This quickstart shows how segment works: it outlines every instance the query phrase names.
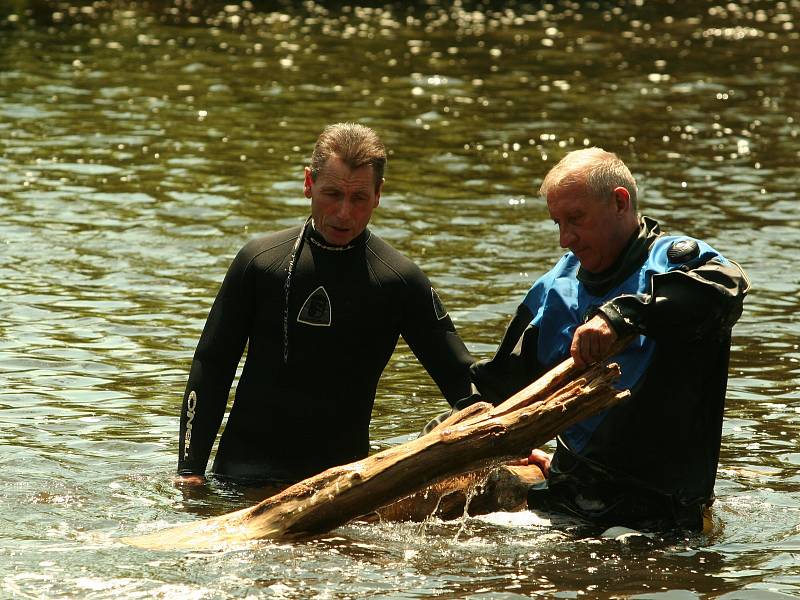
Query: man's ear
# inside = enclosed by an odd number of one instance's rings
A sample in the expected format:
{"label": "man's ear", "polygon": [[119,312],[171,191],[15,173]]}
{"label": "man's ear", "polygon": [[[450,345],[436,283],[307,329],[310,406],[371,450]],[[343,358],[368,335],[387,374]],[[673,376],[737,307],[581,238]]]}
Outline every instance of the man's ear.
{"label": "man's ear", "polygon": [[631,207],[631,201],[629,192],[625,187],[619,186],[613,190],[613,196],[617,212],[622,213],[628,212]]}
{"label": "man's ear", "polygon": [[310,167],[306,166],[304,170],[304,194],[306,198],[311,198],[311,192],[313,181]]}

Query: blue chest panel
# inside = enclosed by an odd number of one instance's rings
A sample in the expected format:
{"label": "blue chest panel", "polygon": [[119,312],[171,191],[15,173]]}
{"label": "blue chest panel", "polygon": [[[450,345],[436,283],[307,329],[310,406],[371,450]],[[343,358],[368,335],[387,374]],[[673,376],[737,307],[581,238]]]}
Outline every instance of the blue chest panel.
{"label": "blue chest panel", "polygon": [[[566,253],[554,268],[535,282],[523,301],[534,315],[531,324],[539,329],[537,356],[541,364],[551,368],[568,357],[571,343],[576,328],[585,322],[587,316],[607,301],[622,295],[641,295],[651,293],[653,276],[680,268],[692,268],[714,258],[724,261],[716,251],[702,241],[694,240],[699,246],[699,254],[688,262],[678,255],[679,262],[673,262],[667,254],[675,242],[685,242],[693,238],[664,236],[655,241],[645,262],[626,279],[602,296],[594,296],[576,279],[580,263],[573,253]],[[621,377],[616,386],[620,389],[635,389],[647,370],[655,350],[655,341],[644,336],[639,336],[621,353],[612,358],[621,366]],[[564,436],[572,449],[580,452],[606,414],[600,413],[567,430]]]}

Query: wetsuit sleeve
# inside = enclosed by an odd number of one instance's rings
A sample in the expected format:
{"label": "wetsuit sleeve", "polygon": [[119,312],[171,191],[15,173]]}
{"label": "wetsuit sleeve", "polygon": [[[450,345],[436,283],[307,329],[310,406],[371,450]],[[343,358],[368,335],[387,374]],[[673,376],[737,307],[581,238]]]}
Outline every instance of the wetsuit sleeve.
{"label": "wetsuit sleeve", "polygon": [[470,382],[469,367],[474,360],[459,336],[452,321],[428,278],[418,270],[407,278],[409,295],[403,320],[401,324],[401,334],[415,355],[433,379],[450,405],[454,406],[458,403],[465,406],[480,399],[475,394]]}
{"label": "wetsuit sleeve", "polygon": [[507,327],[497,351],[491,359],[478,361],[470,367],[472,380],[483,399],[495,405],[500,404],[539,376],[544,370],[537,358],[539,329],[531,324],[533,316],[530,310],[525,304],[521,304]]}
{"label": "wetsuit sleeve", "polygon": [[195,352],[183,400],[180,420],[178,474],[204,474],[211,450],[224,415],[232,382],[247,340],[252,311],[252,296],[247,276],[250,255],[244,248],[231,265],[211,309]]}
{"label": "wetsuit sleeve", "polygon": [[735,263],[717,256],[695,264],[686,264],[668,272],[652,275],[651,294],[622,295],[602,305],[599,311],[619,336],[634,333],[646,335],[655,339],[685,340],[689,341],[727,334],[741,314],[744,297],[749,289],[749,280],[741,268]]}

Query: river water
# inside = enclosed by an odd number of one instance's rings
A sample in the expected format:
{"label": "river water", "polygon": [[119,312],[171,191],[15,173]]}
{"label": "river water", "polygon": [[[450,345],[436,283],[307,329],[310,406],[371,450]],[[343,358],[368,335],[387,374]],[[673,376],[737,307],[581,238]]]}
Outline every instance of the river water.
{"label": "river water", "polygon": [[[0,7],[0,598],[513,598],[524,597],[771,598],[800,597],[800,433],[798,275],[794,268],[800,246],[797,186],[800,157],[800,1],[504,2],[329,3],[93,2],[10,0]],[[665,230],[702,237],[748,269],[754,287],[736,327],[713,530],[705,535],[609,539],[570,523],[552,523],[530,513],[421,524],[353,524],[305,543],[256,542],[212,552],[149,552],[126,546],[120,538],[250,505],[241,492],[213,485],[189,497],[173,487],[179,405],[194,346],[228,263],[241,245],[256,235],[300,223],[309,211],[301,190],[303,166],[323,125],[353,119],[376,127],[391,151],[384,194],[373,229],[418,262],[432,278],[469,348],[480,358],[490,355],[529,284],[561,255],[556,231],[535,191],[548,167],[568,150],[594,144],[618,152],[639,179],[643,212],[660,220]],[[445,406],[430,380],[401,342],[381,382],[371,429],[375,450],[407,440]]]}

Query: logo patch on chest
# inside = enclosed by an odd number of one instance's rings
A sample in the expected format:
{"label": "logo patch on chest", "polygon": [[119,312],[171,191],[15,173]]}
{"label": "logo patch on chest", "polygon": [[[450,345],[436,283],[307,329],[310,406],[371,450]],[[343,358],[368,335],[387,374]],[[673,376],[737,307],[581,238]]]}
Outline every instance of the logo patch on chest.
{"label": "logo patch on chest", "polygon": [[303,323],[314,326],[331,326],[331,304],[330,299],[324,287],[320,286],[313,291],[305,301],[297,317],[297,322]]}

